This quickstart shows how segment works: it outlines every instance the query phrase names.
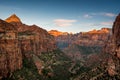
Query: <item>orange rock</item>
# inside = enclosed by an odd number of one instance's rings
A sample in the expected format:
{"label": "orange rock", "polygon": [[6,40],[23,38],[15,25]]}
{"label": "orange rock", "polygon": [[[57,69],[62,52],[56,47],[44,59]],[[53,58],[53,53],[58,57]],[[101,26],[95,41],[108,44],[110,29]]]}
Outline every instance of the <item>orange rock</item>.
{"label": "orange rock", "polygon": [[12,15],[8,18],[5,20],[5,21],[9,23],[12,22],[18,22],[19,23],[20,22],[21,24],[21,20],[18,18],[20,17],[18,17],[14,14]]}
{"label": "orange rock", "polygon": [[55,30],[50,30],[52,31],[48,31],[48,33],[56,37],[62,35],[66,35],[70,34],[66,32],[62,32]]}

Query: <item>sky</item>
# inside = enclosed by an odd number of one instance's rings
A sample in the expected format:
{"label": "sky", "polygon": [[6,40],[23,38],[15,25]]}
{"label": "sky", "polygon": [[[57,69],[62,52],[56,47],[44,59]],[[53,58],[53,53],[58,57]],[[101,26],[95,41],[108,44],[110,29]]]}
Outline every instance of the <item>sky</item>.
{"label": "sky", "polygon": [[115,19],[115,18],[120,12],[120,0],[0,0],[0,19],[4,19],[3,20],[10,16],[10,15],[15,14],[20,18],[22,22],[26,24],[31,25],[35,24],[49,31],[50,30],[57,30],[65,32],[73,32],[71,33],[83,32],[88,31],[94,29],[100,29],[104,27],[111,28]]}

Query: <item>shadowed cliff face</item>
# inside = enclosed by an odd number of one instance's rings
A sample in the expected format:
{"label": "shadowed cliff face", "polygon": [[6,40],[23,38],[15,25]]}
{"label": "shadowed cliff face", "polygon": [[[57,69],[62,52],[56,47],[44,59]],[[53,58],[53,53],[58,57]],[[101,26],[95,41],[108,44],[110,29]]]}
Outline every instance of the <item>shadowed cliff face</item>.
{"label": "shadowed cliff face", "polygon": [[[108,61],[108,71],[109,75],[114,76],[115,75],[119,75],[120,73],[120,14],[117,16],[112,29],[113,33],[111,41],[112,43],[111,42],[111,46],[110,49],[111,47],[112,51],[108,53],[111,55]],[[109,47],[109,46],[107,47],[108,49]]]}
{"label": "shadowed cliff face", "polygon": [[42,52],[52,51],[52,50],[56,48],[55,43],[55,41],[53,36],[49,35],[47,31],[35,25],[28,26],[28,25],[23,24],[19,18],[19,16],[18,18],[15,14],[11,16],[7,19],[5,20],[8,22],[12,24],[17,28],[18,32],[19,43],[21,44],[22,51],[23,55],[25,53],[33,53],[37,55],[38,55]]}
{"label": "shadowed cliff face", "polygon": [[[11,19],[10,23],[14,25],[18,30],[18,37],[21,51],[23,56],[29,58],[27,59],[31,59],[32,57],[34,64],[35,62],[35,64],[37,68],[39,73],[41,73],[41,67],[43,65],[40,60],[36,60],[35,58],[36,58],[40,55],[41,55],[42,52],[48,52],[53,50],[57,48],[56,47],[54,37],[49,34],[48,33],[47,31],[35,25],[30,26],[26,25],[21,22],[22,23],[18,22],[14,22],[14,19],[12,22],[12,16],[9,18],[11,18],[10,21]],[[40,65],[41,65],[41,66],[37,66]]]}
{"label": "shadowed cliff face", "polygon": [[[2,20],[0,20],[0,80],[3,77],[8,77],[11,73],[12,72],[18,69],[21,69],[22,67],[22,62],[24,58],[31,59],[32,59],[38,70],[39,73],[42,65],[43,64],[39,61],[36,61],[36,59],[42,52],[46,52],[51,51],[55,49],[56,49],[56,47],[54,37],[49,34],[48,33],[47,31],[35,25],[30,26],[23,24],[19,18],[15,14],[6,19],[6,22]],[[41,66],[37,66],[40,65],[41,65]]]}
{"label": "shadowed cliff face", "polygon": [[17,32],[18,34],[16,27],[15,27],[12,25],[2,20],[0,20],[0,77],[3,76],[1,77],[5,77],[9,75],[10,75],[10,73],[16,70],[21,68],[22,66],[22,56],[21,51],[18,44],[18,39]]}
{"label": "shadowed cliff face", "polygon": [[51,51],[56,48],[55,43],[54,37],[48,34],[47,31],[42,29],[35,25],[29,26],[21,24],[21,26],[17,25],[19,27],[18,30],[19,31],[18,34],[19,40],[21,44],[21,46],[24,46],[20,48],[24,49],[23,50],[23,53],[27,53],[25,52],[29,53],[33,53],[37,55],[38,55],[42,52],[46,52]]}
{"label": "shadowed cliff face", "polygon": [[93,67],[90,71],[86,72],[85,72],[82,74],[81,74],[74,79],[75,80],[120,80],[120,13],[116,18],[116,19],[113,25],[112,31],[112,35],[109,37],[107,42],[105,43],[106,45],[104,48],[103,53],[101,53],[101,61],[99,65]]}
{"label": "shadowed cliff face", "polygon": [[119,14],[116,19],[114,23],[113,27],[112,31],[113,29],[113,41],[115,45],[115,51],[118,58],[120,58],[120,14]]}
{"label": "shadowed cliff face", "polygon": [[[14,20],[18,18],[19,17],[15,18],[17,16],[10,17],[8,23],[2,20],[0,20],[0,79],[10,76],[12,78],[16,80],[19,79],[23,79],[32,80],[30,79],[37,80],[37,79],[46,80],[50,78],[48,77],[58,77],[54,79],[51,78],[51,80],[67,80],[70,78],[74,80],[119,80],[120,78],[120,27],[120,14],[116,19],[112,28],[113,34],[109,33],[112,30],[104,28],[100,30],[95,30],[88,32],[84,33],[72,34],[65,34],[56,37],[57,43],[61,42],[65,43],[65,47],[67,47],[66,51],[68,51],[67,54],[70,53],[69,55],[76,59],[80,57],[81,61],[77,61],[80,60],[75,61],[79,63],[75,63],[73,59],[71,63],[71,60],[58,50],[53,50],[56,49],[54,37],[50,35],[49,35],[47,31],[35,25],[29,26],[22,23],[21,20]],[[106,45],[104,51],[106,51],[102,54],[93,54],[86,57],[83,54],[83,58],[89,61],[87,61],[84,65],[84,59],[82,63],[82,59],[81,54],[85,53],[89,54],[91,51],[87,50],[92,48],[92,52],[96,52],[96,45],[99,46],[104,46],[105,43]],[[88,66],[90,65],[90,70],[86,68],[80,68],[84,66]],[[39,77],[42,75],[43,79]],[[108,42],[107,39],[111,39]],[[99,51],[102,52],[102,49]],[[11,74],[13,71],[13,75]],[[99,47],[97,50],[100,49]],[[92,65],[89,63],[94,64]],[[21,69],[19,70],[16,69]],[[65,74],[62,73],[67,73]]]}

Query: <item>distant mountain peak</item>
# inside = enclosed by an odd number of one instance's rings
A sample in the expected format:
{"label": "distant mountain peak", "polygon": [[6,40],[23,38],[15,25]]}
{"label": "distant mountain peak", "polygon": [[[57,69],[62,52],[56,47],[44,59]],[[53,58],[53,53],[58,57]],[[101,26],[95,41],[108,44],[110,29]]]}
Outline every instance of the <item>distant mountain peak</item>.
{"label": "distant mountain peak", "polygon": [[105,33],[109,33],[111,29],[109,28],[100,28],[102,29],[98,30],[95,29],[91,31],[86,32],[88,33],[94,33],[98,34]]}
{"label": "distant mountain peak", "polygon": [[57,30],[52,30],[47,32],[52,35],[58,37],[56,36],[64,35],[68,35],[70,33],[66,32],[62,32]]}
{"label": "distant mountain peak", "polygon": [[21,21],[19,17],[17,16],[15,15],[17,14],[12,14],[12,15],[5,20],[5,21],[9,23],[12,22],[16,22],[21,23]]}

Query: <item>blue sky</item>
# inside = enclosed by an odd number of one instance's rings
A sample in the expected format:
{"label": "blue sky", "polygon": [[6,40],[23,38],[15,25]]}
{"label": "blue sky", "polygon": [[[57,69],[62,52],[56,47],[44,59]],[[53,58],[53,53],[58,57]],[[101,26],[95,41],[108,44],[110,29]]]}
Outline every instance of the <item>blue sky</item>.
{"label": "blue sky", "polygon": [[94,29],[99,29],[103,27],[112,27],[112,24],[117,14],[118,15],[120,12],[120,0],[0,0],[0,17],[1,19],[5,19],[12,14],[14,14],[14,13],[21,18],[22,22],[29,25],[35,24],[47,30],[51,30],[54,29],[65,32],[72,32],[74,33],[82,31],[88,31]]}

